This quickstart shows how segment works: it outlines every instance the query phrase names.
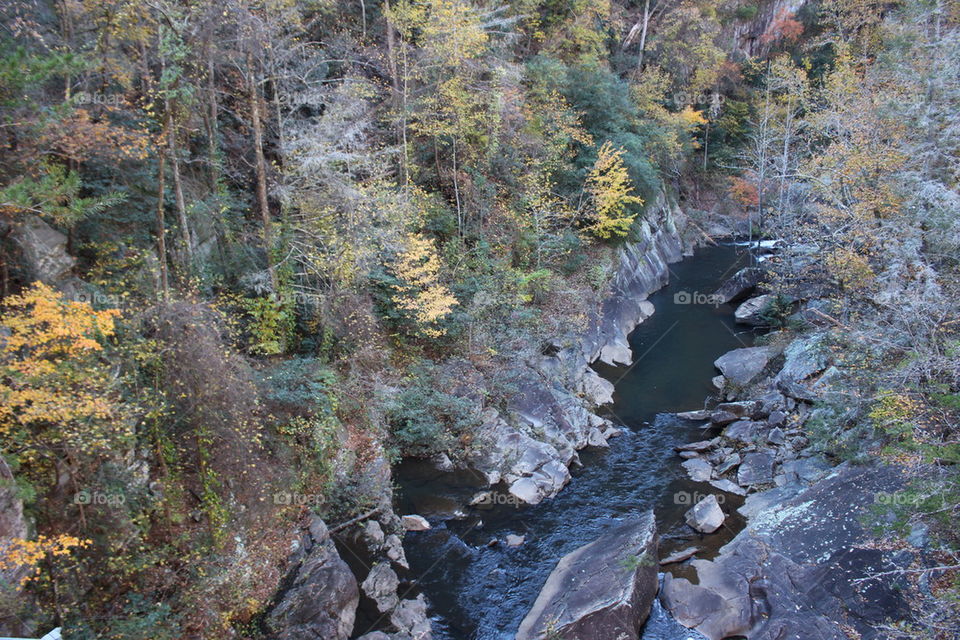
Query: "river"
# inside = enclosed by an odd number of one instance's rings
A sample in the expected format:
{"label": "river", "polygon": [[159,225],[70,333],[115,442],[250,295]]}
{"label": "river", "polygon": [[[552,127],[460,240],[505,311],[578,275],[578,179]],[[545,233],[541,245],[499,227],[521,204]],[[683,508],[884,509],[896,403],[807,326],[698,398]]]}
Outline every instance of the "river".
{"label": "river", "polygon": [[[484,510],[462,507],[465,515],[436,524],[429,531],[406,534],[405,544],[413,587],[428,596],[437,640],[510,640],[536,598],[547,577],[562,556],[599,537],[607,527],[632,514],[654,507],[663,540],[660,547],[667,550],[695,544],[714,550],[734,535],[736,523],[703,540],[680,523],[693,494],[710,490],[708,485],[695,485],[686,479],[673,447],[705,437],[700,425],[675,419],[673,412],[702,408],[705,399],[712,394],[713,361],[728,350],[751,345],[754,335],[734,326],[732,306],[707,304],[703,299],[747,261],[742,249],[729,244],[700,248],[695,255],[671,267],[670,284],[649,297],[657,311],[629,336],[636,361],[629,367],[596,366],[598,372],[617,386],[613,403],[604,413],[622,427],[622,435],[611,440],[609,449],[589,449],[579,452],[583,467],[573,469],[573,480],[559,495],[536,506],[498,506]],[[458,476],[438,472],[424,463],[407,462],[398,466],[398,513],[425,513],[438,504],[465,504],[478,488]],[[677,626],[656,607],[644,630],[644,640],[679,640],[698,636]],[[524,535],[525,543],[510,549],[502,542],[508,534]]]}

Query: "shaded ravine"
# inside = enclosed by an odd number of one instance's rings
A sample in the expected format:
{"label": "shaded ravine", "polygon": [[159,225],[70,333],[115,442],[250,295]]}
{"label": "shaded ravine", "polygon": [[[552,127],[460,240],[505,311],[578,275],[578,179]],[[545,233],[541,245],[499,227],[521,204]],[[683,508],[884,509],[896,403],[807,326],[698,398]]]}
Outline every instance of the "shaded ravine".
{"label": "shaded ravine", "polygon": [[[502,505],[483,510],[462,506],[465,517],[434,524],[433,530],[407,534],[405,540],[411,578],[430,601],[436,638],[443,640],[510,640],[560,557],[600,536],[604,530],[626,516],[655,508],[661,530],[668,538],[687,507],[688,495],[706,489],[685,479],[673,447],[702,437],[698,425],[678,420],[670,413],[702,407],[705,398],[713,393],[714,360],[727,351],[752,344],[753,335],[734,326],[732,306],[706,304],[704,299],[747,259],[734,245],[705,247],[671,268],[669,285],[649,297],[657,312],[634,330],[629,339],[636,359],[631,367],[596,366],[597,372],[617,385],[609,417],[622,426],[622,435],[610,441],[610,449],[590,449],[579,452],[583,467],[573,470],[573,480],[557,497],[535,506]],[[465,506],[477,488],[468,479],[441,473],[426,464],[407,462],[397,468],[399,513],[437,513],[455,503]],[[655,609],[643,637],[650,639],[689,638]],[[525,536],[524,545],[510,549],[502,542],[508,534]],[[711,542],[714,548],[729,537],[720,533]]]}

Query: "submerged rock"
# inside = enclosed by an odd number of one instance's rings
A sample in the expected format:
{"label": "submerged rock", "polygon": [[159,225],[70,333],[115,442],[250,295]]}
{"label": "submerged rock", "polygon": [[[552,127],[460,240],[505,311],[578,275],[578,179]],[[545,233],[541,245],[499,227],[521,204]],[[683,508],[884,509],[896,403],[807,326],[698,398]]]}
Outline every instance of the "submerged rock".
{"label": "submerged rock", "polygon": [[532,640],[542,638],[544,633],[557,640],[637,640],[640,627],[647,618],[658,587],[657,574],[657,538],[654,514],[650,510],[644,517],[622,523],[599,539],[574,551],[561,559],[547,580],[531,610],[520,625],[514,640]]}
{"label": "submerged rock", "polygon": [[525,536],[512,534],[508,534],[505,538],[505,542],[508,547],[518,547],[523,545],[525,541]]}
{"label": "submerged rock", "polygon": [[681,412],[674,414],[681,419],[695,421],[700,421],[710,419],[711,411],[704,409],[701,410],[697,410]]}
{"label": "submerged rock", "polygon": [[691,547],[671,554],[659,561],[660,566],[682,562],[694,556],[700,551],[699,547]]}

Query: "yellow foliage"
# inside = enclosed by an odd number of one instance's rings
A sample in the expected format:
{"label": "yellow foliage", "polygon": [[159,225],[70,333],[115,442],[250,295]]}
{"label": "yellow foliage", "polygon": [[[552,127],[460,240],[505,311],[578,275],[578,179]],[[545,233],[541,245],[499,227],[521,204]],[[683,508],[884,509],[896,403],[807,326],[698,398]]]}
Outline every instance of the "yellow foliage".
{"label": "yellow foliage", "polygon": [[688,105],[678,114],[682,122],[687,125],[687,127],[691,129],[697,126],[707,124],[707,119],[703,116],[702,111],[695,110],[690,106]]}
{"label": "yellow foliage", "polygon": [[64,556],[70,553],[73,548],[82,548],[89,545],[91,541],[64,534],[51,537],[41,535],[35,540],[29,540],[18,538],[14,538],[3,544],[0,548],[0,571],[20,571],[27,568],[27,571],[20,580],[21,586],[40,573],[39,563],[47,557],[53,557]]}
{"label": "yellow foliage", "polygon": [[129,428],[112,396],[110,372],[100,356],[103,340],[114,334],[118,310],[95,311],[88,303],[67,300],[48,286],[38,282],[22,294],[6,299],[2,323],[9,334],[0,339],[0,434],[5,438],[5,446],[21,452],[21,459],[29,463],[38,451],[77,449],[82,451],[108,449],[121,437],[129,435]]}
{"label": "yellow foliage", "polygon": [[405,238],[406,249],[400,252],[393,267],[394,274],[401,283],[394,286],[396,293],[393,297],[397,307],[409,313],[418,324],[425,335],[435,337],[442,335],[444,331],[436,326],[438,322],[450,314],[457,301],[448,288],[440,282],[440,259],[433,242],[419,234],[410,233]]}
{"label": "yellow foliage", "polygon": [[626,236],[637,215],[626,213],[629,204],[642,204],[644,200],[632,194],[633,189],[627,169],[622,160],[624,149],[615,149],[608,140],[600,147],[597,159],[587,178],[586,188],[592,199],[594,210],[594,221],[586,229],[600,238],[608,239],[614,236]]}
{"label": "yellow foliage", "polygon": [[875,274],[870,265],[867,257],[849,248],[839,248],[830,253],[826,258],[826,266],[841,287],[847,290],[859,290],[868,288],[875,278]]}

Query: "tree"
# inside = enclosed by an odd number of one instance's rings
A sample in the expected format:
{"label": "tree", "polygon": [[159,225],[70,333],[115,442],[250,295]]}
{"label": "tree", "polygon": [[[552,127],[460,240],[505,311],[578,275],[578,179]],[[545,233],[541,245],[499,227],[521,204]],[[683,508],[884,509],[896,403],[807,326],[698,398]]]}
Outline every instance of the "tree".
{"label": "tree", "polygon": [[457,301],[450,291],[440,280],[441,263],[433,243],[419,234],[406,234],[404,248],[400,250],[391,268],[398,283],[393,286],[394,292],[393,297],[394,303],[414,321],[420,332],[429,337],[435,338],[445,333],[438,323],[451,313]]}
{"label": "tree", "polygon": [[588,175],[585,188],[589,195],[593,209],[590,221],[585,228],[591,233],[601,239],[626,236],[637,215],[628,211],[630,205],[641,205],[644,200],[631,194],[634,190],[622,158],[624,150],[615,148],[608,140],[599,148],[597,160]]}
{"label": "tree", "polygon": [[118,450],[134,436],[129,408],[118,398],[110,365],[102,357],[105,341],[115,334],[116,309],[94,311],[88,303],[67,300],[46,285],[37,283],[20,295],[12,296],[5,301],[3,323],[9,332],[0,343],[0,427],[6,453],[16,454],[34,476],[49,470],[52,462],[57,473],[54,484],[64,482],[63,472],[76,473],[82,461]]}

